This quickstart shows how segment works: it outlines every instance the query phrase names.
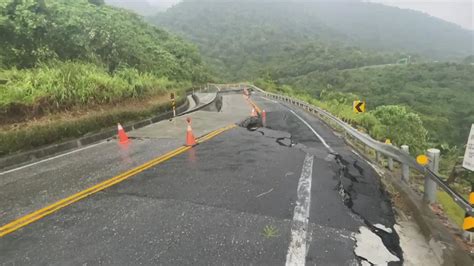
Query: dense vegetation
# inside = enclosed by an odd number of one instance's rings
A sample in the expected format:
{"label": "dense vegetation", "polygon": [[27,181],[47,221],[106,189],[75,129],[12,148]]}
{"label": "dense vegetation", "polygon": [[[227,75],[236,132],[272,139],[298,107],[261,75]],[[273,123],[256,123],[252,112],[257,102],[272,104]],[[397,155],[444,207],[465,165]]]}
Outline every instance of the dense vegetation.
{"label": "dense vegetation", "polygon": [[0,81],[0,114],[3,118],[26,113],[35,114],[64,109],[74,105],[84,105],[110,103],[132,98],[143,97],[162,92],[170,87],[170,82],[175,82],[175,86],[206,81],[207,77],[199,53],[195,47],[168,33],[144,22],[139,16],[127,11],[108,7],[102,1],[92,0],[69,1],[65,0],[0,0],[0,61]]}
{"label": "dense vegetation", "polygon": [[[356,1],[261,1],[255,0],[233,1],[224,0],[210,1],[185,0],[164,12],[148,19],[153,23],[181,34],[198,45],[211,66],[215,66],[216,72],[228,79],[250,79],[255,76],[255,72],[263,68],[280,66],[280,69],[302,69],[315,71],[320,64],[324,67],[346,68],[365,65],[391,63],[409,54],[419,54],[429,58],[455,58],[460,59],[472,53],[472,33],[457,26],[415,11],[403,10],[378,4]],[[297,64],[286,64],[287,59]]]}
{"label": "dense vegetation", "polygon": [[410,110],[420,114],[423,124],[429,131],[429,138],[428,142],[437,145],[445,145],[462,147],[466,142],[471,124],[474,120],[474,66],[465,64],[443,63],[421,64],[367,68],[348,70],[319,71],[293,78],[280,79],[280,83],[289,84],[297,90],[304,91],[317,98],[325,91],[334,91],[357,94],[360,98],[367,100],[368,108],[373,109],[381,105],[394,104],[405,106]]}
{"label": "dense vegetation", "polygon": [[26,1],[6,0],[1,0],[0,29],[3,63],[8,67],[16,66],[20,68],[33,67],[39,62],[47,61],[51,59],[70,60],[81,60],[105,65],[111,73],[122,65],[135,68],[140,71],[150,72],[159,76],[166,76],[174,80],[199,80],[202,69],[199,55],[195,47],[182,41],[169,33],[148,25],[138,16],[129,12],[91,3],[101,1],[31,0]]}
{"label": "dense vegetation", "polygon": [[0,110],[4,110],[0,114],[1,122],[6,123],[21,121],[30,118],[37,117],[46,113],[51,113],[68,109],[75,106],[86,106],[110,104],[132,98],[141,99],[155,95],[162,94],[178,85],[185,86],[191,86],[185,82],[178,83],[171,81],[164,77],[160,78],[150,73],[141,73],[137,70],[132,68],[117,69],[113,74],[109,74],[101,67],[90,63],[59,62],[44,65],[31,69],[18,70],[14,69],[1,72],[3,78],[9,81],[5,84],[0,86]]}
{"label": "dense vegetation", "polygon": [[368,112],[360,114],[355,114],[352,109],[352,102],[359,97],[351,93],[345,93],[323,90],[320,95],[316,97],[303,90],[296,90],[287,85],[281,85],[269,80],[260,79],[256,81],[256,85],[271,91],[274,91],[296,97],[329,111],[360,130],[383,142],[387,139],[390,139],[394,145],[408,144],[411,148],[411,152],[415,155],[421,153],[427,146],[427,131],[424,127],[419,115],[408,110],[406,107],[397,105],[382,105]]}

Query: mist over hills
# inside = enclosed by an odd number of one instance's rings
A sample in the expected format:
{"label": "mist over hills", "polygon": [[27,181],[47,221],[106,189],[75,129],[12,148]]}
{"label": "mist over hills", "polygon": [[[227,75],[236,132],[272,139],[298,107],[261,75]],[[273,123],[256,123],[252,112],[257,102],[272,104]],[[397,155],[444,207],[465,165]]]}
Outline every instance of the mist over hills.
{"label": "mist over hills", "polygon": [[138,14],[145,16],[156,14],[157,12],[166,10],[166,8],[168,8],[169,3],[165,2],[159,1],[155,4],[151,5],[148,1],[144,0],[105,0],[105,3],[109,5],[130,10],[133,11]]}
{"label": "mist over hills", "polygon": [[[239,39],[249,42],[267,41],[270,45],[307,42],[336,42],[346,45],[381,51],[417,54],[436,60],[460,59],[473,53],[473,32],[456,25],[420,12],[356,0],[348,1],[310,1],[290,0],[276,2],[251,0],[238,1],[228,0],[202,1],[196,0],[185,0],[164,12],[153,16],[149,20],[153,23],[177,32],[198,43],[204,52],[217,46],[223,46],[222,40]],[[232,42],[228,46],[238,45]],[[223,54],[229,52],[223,49]]]}

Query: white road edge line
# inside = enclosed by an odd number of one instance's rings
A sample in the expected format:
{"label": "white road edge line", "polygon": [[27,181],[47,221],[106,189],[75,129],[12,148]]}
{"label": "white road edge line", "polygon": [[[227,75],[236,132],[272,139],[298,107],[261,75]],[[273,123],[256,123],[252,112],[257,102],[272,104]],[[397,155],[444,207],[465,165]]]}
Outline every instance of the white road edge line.
{"label": "white road edge line", "polygon": [[298,266],[305,265],[307,248],[307,237],[311,198],[311,192],[312,172],[314,155],[306,154],[300,178],[298,183],[297,194],[297,199],[291,226],[291,241],[288,250],[286,261],[286,266]]}
{"label": "white road edge line", "polygon": [[0,172],[0,176],[3,175],[20,170],[39,164],[45,162],[59,158],[65,156],[81,151],[87,149],[106,143],[108,142],[106,141],[102,141],[102,142],[94,144],[89,145],[85,147],[74,150],[66,153],[60,154],[56,156],[45,159],[29,164],[2,172]]}
{"label": "white road edge line", "polygon": [[[305,124],[318,138],[327,149],[332,153],[334,153],[333,149],[332,149],[322,137],[322,136],[318,134],[314,128],[300,116],[294,112],[294,111],[289,108],[285,106],[289,111]],[[261,96],[262,98],[273,102],[278,103],[278,102],[267,98],[263,96]]]}
{"label": "white road edge line", "polygon": [[329,151],[333,153],[334,151],[332,149],[326,142],[316,131],[312,126],[301,117],[292,110],[290,108],[289,111],[305,124],[318,138],[322,143]]}

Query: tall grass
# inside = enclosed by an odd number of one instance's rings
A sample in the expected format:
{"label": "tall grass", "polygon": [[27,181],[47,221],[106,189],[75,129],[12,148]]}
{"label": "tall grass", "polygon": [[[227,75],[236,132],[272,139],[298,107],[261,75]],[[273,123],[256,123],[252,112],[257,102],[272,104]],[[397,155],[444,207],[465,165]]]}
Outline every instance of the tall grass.
{"label": "tall grass", "polygon": [[21,114],[26,115],[39,112],[53,112],[75,106],[82,106],[98,104],[105,104],[119,102],[131,98],[144,98],[148,96],[162,94],[172,88],[187,86],[189,84],[178,84],[165,78],[160,78],[148,73],[141,73],[132,68],[122,67],[110,75],[105,69],[94,64],[78,62],[56,62],[51,64],[44,64],[36,68],[20,70],[15,69],[7,70],[0,70],[0,79],[6,80],[6,84],[0,84],[0,115],[15,116]]}

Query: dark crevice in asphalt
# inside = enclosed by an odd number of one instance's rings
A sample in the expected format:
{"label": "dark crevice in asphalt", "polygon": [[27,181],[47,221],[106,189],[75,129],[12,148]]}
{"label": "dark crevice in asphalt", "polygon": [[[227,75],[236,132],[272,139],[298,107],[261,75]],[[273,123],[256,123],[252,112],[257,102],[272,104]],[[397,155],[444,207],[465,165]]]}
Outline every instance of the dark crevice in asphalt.
{"label": "dark crevice in asphalt", "polygon": [[360,262],[364,261],[365,262],[372,266],[376,264],[374,264],[372,263],[365,258],[361,257],[356,255],[356,257],[359,261]]}
{"label": "dark crevice in asphalt", "polygon": [[274,137],[266,135],[267,134],[263,131],[258,129],[262,128],[266,128],[263,125],[261,117],[249,117],[243,121],[238,125],[242,127],[243,127],[250,131],[259,133],[263,136],[270,138],[275,139],[276,143],[280,145],[280,146],[289,147],[293,147],[297,144],[293,139],[291,134],[290,133],[288,137]]}
{"label": "dark crevice in asphalt", "polygon": [[[343,158],[340,154],[334,153],[330,153],[330,158],[336,162],[338,169],[339,181],[335,188],[335,190],[339,192],[345,206],[357,217],[375,234],[380,237],[385,246],[393,255],[397,256],[400,260],[399,262],[390,262],[389,265],[403,265],[403,253],[400,246],[399,237],[392,225],[391,227],[392,233],[389,233],[376,227],[365,218],[364,216],[353,209],[354,205],[354,200],[357,199],[357,193],[354,188],[354,183],[365,184],[364,177],[364,169],[359,165],[359,161],[355,160],[352,164]],[[278,131],[289,134],[289,137],[274,137],[266,135],[264,131],[258,129],[261,128],[266,128],[274,130],[271,126],[267,125],[264,126],[260,117],[249,117],[241,123],[240,126],[246,128],[250,131],[255,131],[266,137],[273,138],[279,145],[289,147],[294,147],[296,146],[304,152],[308,152],[306,146],[298,142],[293,139],[291,133],[285,131],[281,129],[277,130]],[[374,266],[369,260],[358,255],[354,251],[354,254],[361,264],[362,260]],[[384,194],[383,188],[380,188],[382,194]],[[286,112],[283,116],[287,116]]]}
{"label": "dark crevice in asphalt", "polygon": [[256,130],[260,127],[262,127],[262,122],[260,117],[248,117],[240,123],[239,126],[246,128],[251,131],[255,131]]}
{"label": "dark crevice in asphalt", "polygon": [[[357,196],[356,190],[353,190],[353,182],[358,182],[354,175],[350,174],[348,168],[349,162],[343,159],[342,155],[336,155],[336,162],[340,165],[339,174],[339,178],[338,189],[344,203],[350,210],[354,214],[364,221],[364,224],[374,233],[381,238],[382,241],[385,246],[393,255],[397,256],[401,260],[398,262],[390,262],[389,265],[403,265],[403,253],[400,246],[399,237],[392,225],[391,227],[392,233],[389,233],[376,227],[371,223],[362,215],[353,209],[353,201]],[[357,159],[352,165],[356,168],[362,176],[363,169],[357,165]],[[370,263],[371,262],[356,255],[359,260],[364,260]],[[383,190],[380,191],[383,193]]]}
{"label": "dark crevice in asphalt", "polygon": [[276,141],[279,145],[287,147],[293,147],[295,145],[292,140],[290,136],[290,138],[284,137],[279,137],[281,138],[276,138]]}

